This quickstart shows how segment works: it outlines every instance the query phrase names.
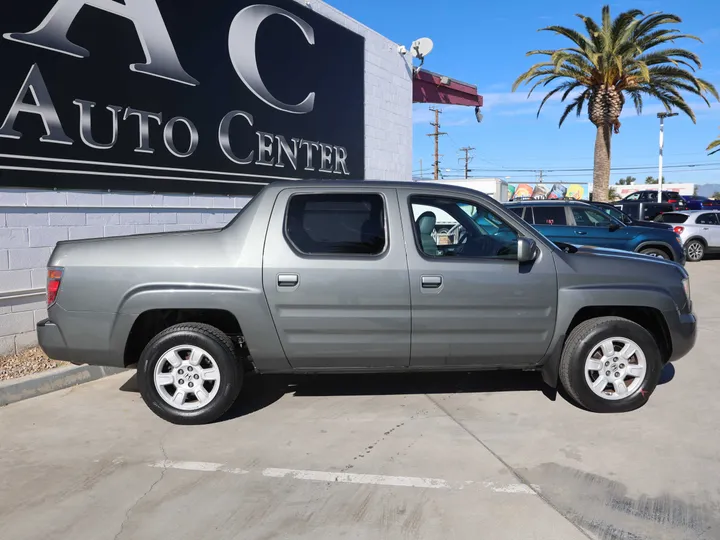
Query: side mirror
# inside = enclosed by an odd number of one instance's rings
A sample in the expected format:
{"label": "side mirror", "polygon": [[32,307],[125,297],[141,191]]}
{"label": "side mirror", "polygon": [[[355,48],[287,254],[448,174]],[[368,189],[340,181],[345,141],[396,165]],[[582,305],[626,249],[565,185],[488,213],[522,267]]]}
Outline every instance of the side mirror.
{"label": "side mirror", "polygon": [[518,261],[521,263],[525,263],[533,261],[537,258],[538,253],[538,249],[535,241],[532,239],[524,237],[520,237],[518,240]]}
{"label": "side mirror", "polygon": [[609,227],[609,231],[612,232],[616,231],[616,230],[620,229],[620,225],[618,223],[614,222],[612,222]]}

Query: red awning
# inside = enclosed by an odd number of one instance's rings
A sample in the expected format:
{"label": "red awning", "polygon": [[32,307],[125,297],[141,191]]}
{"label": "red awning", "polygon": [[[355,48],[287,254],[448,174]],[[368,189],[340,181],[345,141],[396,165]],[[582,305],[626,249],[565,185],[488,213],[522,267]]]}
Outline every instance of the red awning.
{"label": "red awning", "polygon": [[482,96],[478,95],[476,86],[463,82],[432,72],[421,69],[417,71],[413,80],[413,103],[427,103],[446,104],[481,107],[483,104],[483,100]]}

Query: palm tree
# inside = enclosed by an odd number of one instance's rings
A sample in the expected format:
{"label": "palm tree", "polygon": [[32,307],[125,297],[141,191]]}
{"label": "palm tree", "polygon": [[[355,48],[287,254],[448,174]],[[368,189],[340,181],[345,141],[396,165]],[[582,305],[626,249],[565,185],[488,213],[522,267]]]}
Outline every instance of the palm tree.
{"label": "palm tree", "polygon": [[550,57],[532,66],[514,82],[513,92],[522,84],[534,83],[527,97],[539,86],[554,86],[539,104],[538,115],[547,101],[558,92],[562,92],[561,101],[571,99],[560,119],[560,127],[573,110],[579,117],[586,102],[590,121],[597,127],[594,156],[593,199],[607,202],[610,171],[611,143],[612,130],[619,134],[621,113],[627,97],[631,98],[638,115],[642,112],[644,97],[651,97],[660,101],[668,112],[675,107],[695,121],[695,114],[680,93],[685,92],[697,95],[710,105],[706,93],[720,100],[717,90],[712,84],[694,75],[695,69],[701,67],[700,58],[693,52],[667,45],[684,38],[702,41],[696,37],[665,26],[682,22],[678,16],[656,12],[646,15],[640,10],[629,10],[612,19],[609,6],[602,7],[602,20],[600,26],[588,16],[577,15],[584,23],[587,35],[572,29],[560,26],[552,26],[541,29],[566,37],[572,42],[573,46],[551,50],[532,50],[527,55],[544,55]]}
{"label": "palm tree", "polygon": [[714,141],[708,146],[706,150],[709,152],[709,155],[712,155],[718,152],[720,152],[720,137]]}

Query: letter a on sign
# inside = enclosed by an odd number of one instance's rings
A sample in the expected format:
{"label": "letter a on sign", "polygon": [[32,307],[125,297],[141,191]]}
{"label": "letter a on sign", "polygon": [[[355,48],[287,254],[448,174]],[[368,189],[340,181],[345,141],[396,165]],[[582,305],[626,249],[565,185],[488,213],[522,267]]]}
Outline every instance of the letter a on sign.
{"label": "letter a on sign", "polygon": [[124,0],[124,4],[111,0],[57,0],[55,5],[38,27],[28,33],[10,33],[3,35],[6,39],[39,47],[76,57],[85,58],[91,54],[88,50],[73,43],[67,37],[68,30],[82,8],[88,6],[96,8],[130,20],[134,25],[146,58],[146,64],[131,64],[130,70],[193,86],[200,84],[184,70],[180,63],[164,22],[155,0]]}
{"label": "letter a on sign", "polygon": [[[14,129],[14,124],[19,113],[34,114],[40,116],[44,125],[46,134],[40,138],[41,142],[69,145],[73,145],[73,140],[68,137],[64,131],[39,68],[35,63],[31,68],[16,98],[13,103],[7,116],[0,127],[0,137],[15,139],[20,139],[23,135]],[[29,104],[24,102],[29,93],[33,103]]]}

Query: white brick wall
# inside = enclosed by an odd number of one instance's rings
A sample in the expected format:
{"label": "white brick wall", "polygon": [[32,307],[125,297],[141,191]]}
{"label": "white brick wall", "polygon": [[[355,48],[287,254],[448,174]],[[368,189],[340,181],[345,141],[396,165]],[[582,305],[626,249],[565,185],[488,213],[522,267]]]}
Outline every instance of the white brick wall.
{"label": "white brick wall", "polygon": [[[0,292],[44,288],[46,275],[45,265],[54,244],[61,240],[197,229],[223,226],[247,203],[247,197],[176,194],[157,194],[114,192],[86,192],[0,188]],[[365,175],[368,180],[410,180],[412,168],[412,83],[407,60],[397,52],[399,46],[319,0],[296,0],[332,20],[365,37]],[[42,297],[38,296],[21,300],[0,300],[0,356],[36,343],[34,325],[47,315]]]}

